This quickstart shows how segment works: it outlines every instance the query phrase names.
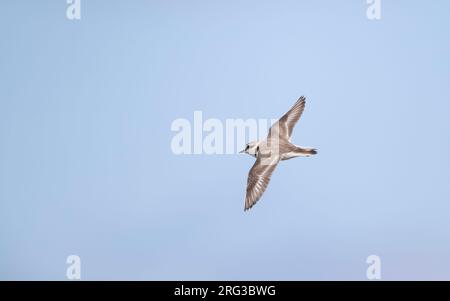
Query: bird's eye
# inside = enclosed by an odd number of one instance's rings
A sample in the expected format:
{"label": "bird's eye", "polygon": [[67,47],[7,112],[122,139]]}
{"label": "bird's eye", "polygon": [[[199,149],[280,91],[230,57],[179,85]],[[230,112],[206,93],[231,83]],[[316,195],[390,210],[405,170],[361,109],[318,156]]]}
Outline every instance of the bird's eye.
{"label": "bird's eye", "polygon": [[256,150],[258,153],[259,151],[259,145]]}
{"label": "bird's eye", "polygon": [[249,149],[249,145],[247,145],[245,150],[248,150]]}

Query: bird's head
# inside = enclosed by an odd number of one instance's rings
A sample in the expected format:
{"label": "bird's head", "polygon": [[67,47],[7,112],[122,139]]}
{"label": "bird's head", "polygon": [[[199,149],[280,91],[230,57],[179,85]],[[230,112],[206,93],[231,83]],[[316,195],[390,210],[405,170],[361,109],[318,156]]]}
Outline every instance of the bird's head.
{"label": "bird's head", "polygon": [[243,150],[238,153],[246,153],[252,156],[257,157],[258,154],[260,150],[259,151],[260,145],[259,147],[260,141],[251,141],[253,142],[249,142]]}

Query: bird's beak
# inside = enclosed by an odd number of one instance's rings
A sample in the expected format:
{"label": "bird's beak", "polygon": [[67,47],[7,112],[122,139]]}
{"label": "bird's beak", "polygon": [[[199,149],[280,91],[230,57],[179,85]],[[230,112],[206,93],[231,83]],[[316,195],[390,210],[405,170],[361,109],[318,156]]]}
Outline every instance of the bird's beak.
{"label": "bird's beak", "polygon": [[245,153],[245,148],[244,150],[242,150],[238,153],[242,154],[240,153]]}

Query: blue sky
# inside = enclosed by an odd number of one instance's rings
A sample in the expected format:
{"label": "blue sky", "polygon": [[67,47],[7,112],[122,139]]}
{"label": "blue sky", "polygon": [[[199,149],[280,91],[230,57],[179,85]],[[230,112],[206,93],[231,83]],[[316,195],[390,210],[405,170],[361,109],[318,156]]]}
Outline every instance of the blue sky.
{"label": "blue sky", "polygon": [[[68,255],[75,254],[81,257],[81,278],[92,280],[366,280],[366,258],[373,253],[381,258],[382,280],[450,279],[450,185],[450,117],[449,1],[382,1],[382,20],[372,22],[366,18],[367,1],[105,1],[81,1],[81,20],[68,21],[65,1],[10,1],[0,3],[0,280],[65,280]],[[285,161],[277,169],[263,198],[251,211],[243,213],[246,176],[255,159],[242,155],[174,155],[171,150],[171,122],[178,118],[193,119],[193,112],[201,109],[204,118],[277,118],[301,95],[308,97],[305,111],[293,134],[293,143],[319,148],[318,156]]]}

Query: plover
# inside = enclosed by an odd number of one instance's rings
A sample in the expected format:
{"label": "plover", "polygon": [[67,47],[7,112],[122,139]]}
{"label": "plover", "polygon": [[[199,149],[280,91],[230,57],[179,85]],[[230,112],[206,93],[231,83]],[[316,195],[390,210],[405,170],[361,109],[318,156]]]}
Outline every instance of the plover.
{"label": "plover", "polygon": [[239,153],[246,153],[256,158],[256,162],[250,170],[248,177],[245,202],[244,211],[250,209],[261,197],[268,185],[271,176],[278,163],[281,161],[290,159],[295,157],[306,156],[306,157],[317,154],[316,148],[302,147],[295,145],[290,142],[293,129],[295,125],[302,115],[305,105],[305,97],[301,96],[288,112],[283,115],[278,121],[274,123],[270,129],[266,140],[253,141],[247,144],[245,148]]}

